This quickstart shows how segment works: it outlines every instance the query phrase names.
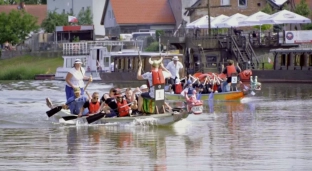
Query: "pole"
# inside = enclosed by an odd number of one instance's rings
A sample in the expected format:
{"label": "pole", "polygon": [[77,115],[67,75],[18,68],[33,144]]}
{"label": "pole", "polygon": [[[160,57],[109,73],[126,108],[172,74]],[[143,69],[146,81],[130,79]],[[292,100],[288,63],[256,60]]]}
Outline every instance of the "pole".
{"label": "pole", "polygon": [[208,34],[210,37],[211,33],[211,27],[210,14],[210,0],[207,0],[208,16]]}

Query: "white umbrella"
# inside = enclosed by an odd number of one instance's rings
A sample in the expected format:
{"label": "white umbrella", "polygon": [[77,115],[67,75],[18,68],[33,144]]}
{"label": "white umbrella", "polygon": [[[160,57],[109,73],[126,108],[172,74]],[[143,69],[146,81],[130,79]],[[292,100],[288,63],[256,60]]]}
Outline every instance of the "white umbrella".
{"label": "white umbrella", "polygon": [[264,19],[270,17],[270,15],[260,11],[251,15],[245,19],[239,22],[239,26],[250,26],[261,25],[263,24],[259,21]]}
{"label": "white umbrella", "polygon": [[[217,28],[216,24],[219,23],[223,22],[224,21],[229,18],[228,16],[221,14],[223,15],[220,15],[216,17],[212,20],[211,21],[211,28]],[[200,28],[208,28],[208,21],[204,22],[206,23],[198,24],[197,27]]]}
{"label": "white umbrella", "polygon": [[242,21],[248,17],[244,15],[239,13],[237,13],[231,16],[227,19],[224,21],[220,23],[215,24],[216,26],[217,27],[222,28],[226,28],[235,27],[239,26],[239,22]]}
{"label": "white umbrella", "polygon": [[311,21],[310,19],[287,10],[282,10],[282,11],[272,14],[270,17],[263,19],[260,20],[260,23],[265,24],[284,24],[301,23],[311,23]]}
{"label": "white umbrella", "polygon": [[[204,25],[202,24],[207,23],[208,26],[208,15],[206,15],[202,17],[186,25],[186,28],[198,28],[198,25]],[[212,20],[215,18],[211,17],[210,16],[210,20]]]}

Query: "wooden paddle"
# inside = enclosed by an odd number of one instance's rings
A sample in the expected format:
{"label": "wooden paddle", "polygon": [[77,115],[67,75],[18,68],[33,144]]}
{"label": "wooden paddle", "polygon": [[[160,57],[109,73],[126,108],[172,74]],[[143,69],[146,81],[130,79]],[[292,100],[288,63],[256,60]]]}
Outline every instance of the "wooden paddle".
{"label": "wooden paddle", "polygon": [[[46,112],[47,116],[50,117],[52,116],[60,111],[61,111],[62,107],[63,106],[58,106]],[[89,80],[88,82],[84,88],[84,92],[86,90],[90,82]],[[69,104],[75,101],[76,99],[68,103]]]}

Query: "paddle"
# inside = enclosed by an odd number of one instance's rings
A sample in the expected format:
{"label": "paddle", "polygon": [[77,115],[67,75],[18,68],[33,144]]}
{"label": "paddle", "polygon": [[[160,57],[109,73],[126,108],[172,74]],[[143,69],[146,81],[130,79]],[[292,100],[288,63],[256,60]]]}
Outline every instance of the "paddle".
{"label": "paddle", "polygon": [[[54,108],[46,112],[46,113],[48,116],[49,117],[50,117],[59,112],[60,110],[61,112],[62,106],[58,106]],[[86,90],[90,82],[89,80],[88,82],[84,88],[84,92]],[[75,101],[76,99],[68,103],[69,104]]]}
{"label": "paddle", "polygon": [[[100,112],[100,113],[95,114],[91,116],[88,116],[86,119],[88,123],[89,124],[94,122],[102,118],[107,114],[103,113]],[[122,108],[129,105],[133,103],[133,102],[130,103],[122,106],[119,108]],[[116,110],[115,108],[114,110]]]}

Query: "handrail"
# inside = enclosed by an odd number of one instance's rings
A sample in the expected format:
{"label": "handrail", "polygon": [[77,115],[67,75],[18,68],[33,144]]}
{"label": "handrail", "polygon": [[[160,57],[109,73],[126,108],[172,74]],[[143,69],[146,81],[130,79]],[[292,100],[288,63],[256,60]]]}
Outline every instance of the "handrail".
{"label": "handrail", "polygon": [[248,50],[248,53],[249,51],[248,56],[249,54],[256,59],[257,65],[259,65],[259,60],[254,51],[250,43],[248,41],[246,44],[246,53]]}
{"label": "handrail", "polygon": [[[233,51],[238,61],[239,60],[239,56],[243,61],[241,62],[247,62],[247,61],[243,56],[241,53],[239,48],[236,42],[236,41],[233,36],[229,36],[231,37],[232,44],[231,42],[231,47],[232,53]],[[234,47],[237,51],[237,52],[234,51]]]}

